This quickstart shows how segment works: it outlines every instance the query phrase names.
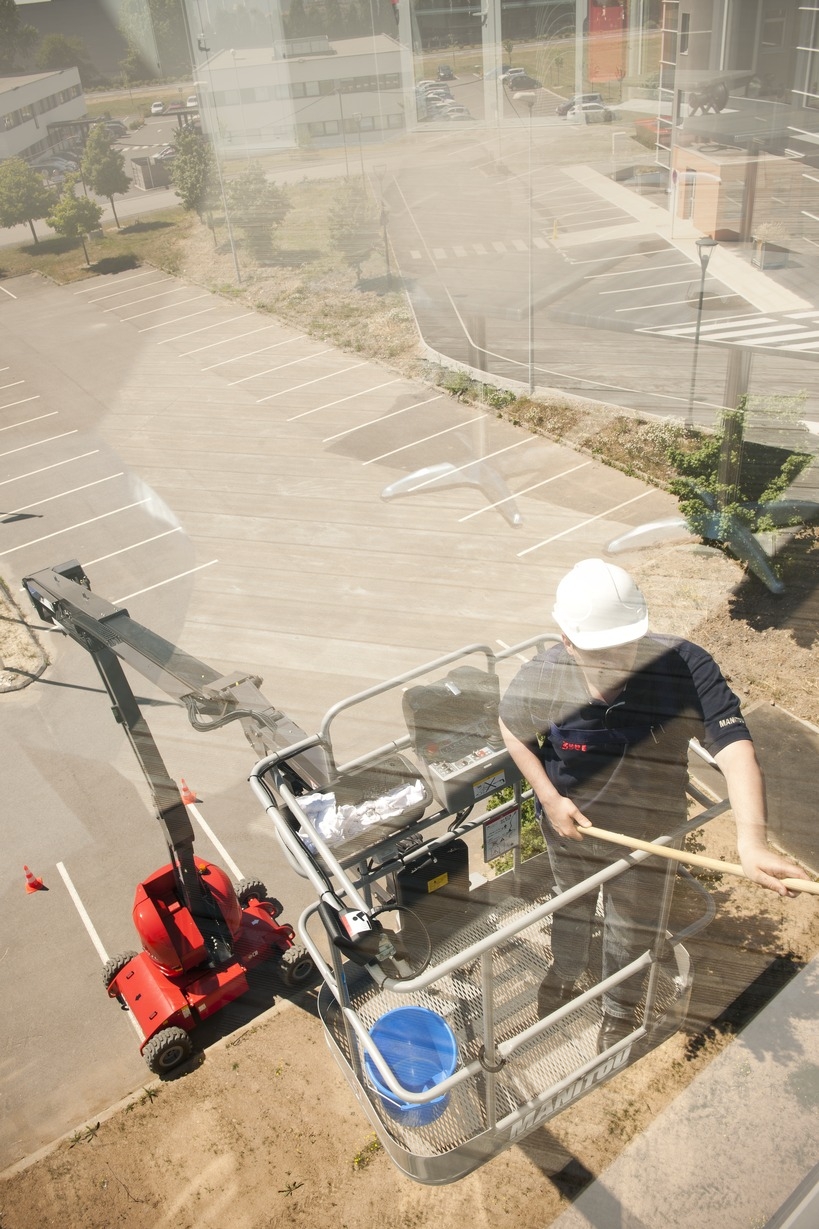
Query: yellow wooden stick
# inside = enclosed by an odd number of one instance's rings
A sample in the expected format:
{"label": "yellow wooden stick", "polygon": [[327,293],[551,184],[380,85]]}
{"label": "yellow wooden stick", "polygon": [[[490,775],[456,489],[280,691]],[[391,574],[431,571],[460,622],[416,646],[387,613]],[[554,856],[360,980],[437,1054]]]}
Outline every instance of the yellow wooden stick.
{"label": "yellow wooden stick", "polygon": [[[645,850],[656,856],[749,879],[740,865],[656,844],[593,826],[581,827],[583,834],[633,849]],[[779,880],[787,889],[819,895],[819,882],[788,877]]]}

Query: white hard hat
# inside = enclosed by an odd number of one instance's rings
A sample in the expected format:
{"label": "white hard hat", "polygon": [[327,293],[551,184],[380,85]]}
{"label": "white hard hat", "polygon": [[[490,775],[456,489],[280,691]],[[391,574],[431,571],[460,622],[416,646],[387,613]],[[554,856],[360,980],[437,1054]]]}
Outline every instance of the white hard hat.
{"label": "white hard hat", "polygon": [[624,644],[643,637],[648,629],[648,617],[646,601],[640,589],[624,569],[599,559],[588,559],[580,562],[562,579],[557,588],[553,617],[566,637],[580,649],[592,651]]}

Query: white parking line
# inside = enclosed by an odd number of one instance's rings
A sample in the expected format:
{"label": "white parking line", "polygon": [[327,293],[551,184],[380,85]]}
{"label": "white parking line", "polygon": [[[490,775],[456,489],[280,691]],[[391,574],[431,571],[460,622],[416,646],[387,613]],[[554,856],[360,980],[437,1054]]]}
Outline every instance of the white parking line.
{"label": "white parking line", "polygon": [[73,434],[77,434],[77,429],[73,429],[64,433],[25,445],[0,454],[0,457],[5,457],[21,451],[60,439]]}
{"label": "white parking line", "polygon": [[312,379],[301,384],[284,389],[276,393],[268,395],[260,399],[257,399],[256,404],[262,404],[270,400],[302,389],[319,382],[345,374],[363,366],[368,365],[368,361],[366,360],[349,367],[340,372],[330,372],[323,376]]}
{"label": "white parking line", "polygon": [[[95,304],[99,302],[104,301],[113,297],[118,297],[131,292],[128,290],[120,290],[101,296],[97,299],[89,300],[89,302]],[[138,289],[150,288],[156,285],[162,285],[170,283],[174,280],[169,277],[165,277]]]}
{"label": "white parking line", "polygon": [[37,416],[27,420],[22,420],[16,423],[10,424],[1,428],[0,431],[9,430],[54,416],[58,414],[57,410]]}
{"label": "white parking line", "polygon": [[[669,306],[676,306],[688,301],[684,298],[658,303],[645,303],[635,306],[625,308],[615,309],[615,314],[637,311],[641,311],[654,310],[660,307]],[[726,296],[715,294],[704,296],[704,302],[723,299]]]}
{"label": "white parking line", "polygon": [[119,604],[135,597],[154,590],[165,585],[218,563],[219,559],[213,559],[208,562],[182,572],[166,579],[124,596],[115,599],[114,604]]}
{"label": "white parking line", "polygon": [[248,381],[286,368],[295,365],[311,360],[322,355],[333,351],[336,347],[329,347],[314,353],[306,355],[301,357],[259,372],[234,380],[228,382],[228,386],[235,386]]}
{"label": "white parking line", "polygon": [[[286,420],[288,422],[296,421],[304,417],[309,416],[327,408],[331,408],[347,401],[361,397],[385,387],[390,386],[401,381],[404,377],[398,377],[367,389],[357,391],[353,393],[313,408],[291,417]],[[352,370],[355,368],[350,368],[346,370]],[[363,363],[357,366],[366,365]],[[328,437],[332,439],[337,437]]]}
{"label": "white parking line", "polygon": [[421,406],[426,405],[443,398],[444,394],[441,394],[412,404],[370,420],[357,426],[349,428],[330,437],[325,438],[321,443],[327,443],[368,427],[388,420],[396,416],[413,409]]}
{"label": "white parking line", "polygon": [[[171,294],[184,292],[190,289],[184,285],[178,285],[173,289],[149,296],[145,296],[114,307],[110,309],[104,309],[105,314],[121,311],[131,306],[137,305],[160,298],[164,298]],[[154,285],[159,284],[164,285],[172,283],[174,279],[167,277],[164,281],[153,283],[149,286],[144,288],[153,288]],[[106,298],[117,296],[105,296]]]}
{"label": "white parking line", "polygon": [[64,491],[26,505],[21,506],[8,513],[2,514],[8,516],[25,511],[63,497],[74,494],[105,482],[124,476],[124,471],[85,484],[76,488]]}
{"label": "white parking line", "polygon": [[97,454],[101,450],[95,449],[77,456],[60,461],[23,474],[1,481],[0,486],[3,486],[13,482],[22,480],[75,461]]}
{"label": "white parking line", "polygon": [[522,557],[578,530],[596,521],[609,516],[615,512],[653,493],[654,489],[650,489],[603,512],[576,524],[567,529],[517,553],[517,557]]}
{"label": "white parking line", "polygon": [[597,291],[600,296],[620,294],[630,294],[638,291],[651,290],[676,285],[691,284],[693,276],[693,272],[685,278],[663,283],[657,283],[645,285],[633,286],[611,290]]}
{"label": "white parking line", "polygon": [[84,565],[86,567],[102,562],[127,552],[142,545],[148,544],[171,534],[181,532],[183,527],[177,525],[175,528],[165,531],[102,556],[95,559],[87,560]]}
{"label": "white parking line", "polygon": [[[203,346],[195,348],[189,351],[180,353],[180,357],[185,357],[224,344],[243,339],[245,337],[276,327],[282,327],[277,323],[270,323],[234,337],[229,336]],[[249,313],[251,316],[255,313]]]}
{"label": "white parking line", "polygon": [[149,497],[122,507],[114,509],[100,515],[61,529],[52,533],[14,547],[0,553],[0,557],[4,557],[19,550],[28,548],[42,542],[104,519],[110,516],[150,502]]}
{"label": "white parking line", "polygon": [[[590,258],[582,260],[578,260],[568,257],[569,263],[576,265],[583,265],[591,263],[612,262],[612,257],[610,253],[609,255],[598,258]],[[664,246],[656,249],[647,249],[639,253],[640,256],[648,255],[655,253],[668,252],[668,248]],[[639,254],[635,252],[626,254],[620,259],[626,259]],[[589,245],[593,245],[595,241],[589,239]]]}
{"label": "white parking line", "polygon": [[[108,954],[101,940],[63,863],[57,862],[57,869],[72,900],[83,924],[96,951],[104,965],[108,960]],[[133,1013],[129,1010],[125,1013],[140,1040],[144,1041],[144,1035]]]}
{"label": "white parking line", "polygon": [[[498,638],[495,642],[505,651],[511,647],[509,644]],[[520,652],[514,655],[519,659],[525,662],[527,662],[531,659],[523,652]]]}
{"label": "white parking line", "polygon": [[205,292],[202,294],[196,295],[189,299],[177,303],[160,305],[156,308],[137,313],[129,317],[119,317],[124,322],[129,322],[149,314],[175,309],[188,303],[197,301],[204,297],[208,297],[210,292]]}
{"label": "white parking line", "polygon": [[243,874],[202,816],[195,804],[187,804],[187,810],[199,825],[220,855],[237,880],[244,879]]}
{"label": "white parking line", "polygon": [[33,400],[40,399],[40,394],[36,394],[5,405],[0,407],[0,411],[33,401]]}
{"label": "white parking line", "polygon": [[104,965],[108,959],[108,954],[95,928],[63,863],[57,862],[57,869],[69,893],[90,938],[93,945]]}
{"label": "white parking line", "polygon": [[[428,486],[454,473],[465,471],[477,463],[473,459],[460,466],[447,470],[445,474],[437,474],[407,489],[409,494]],[[535,441],[538,436],[530,436],[488,454],[480,459],[480,463],[501,455],[518,447]]]}
{"label": "white parking line", "polygon": [[238,361],[244,358],[253,356],[257,354],[263,353],[272,348],[277,348],[283,345],[287,345],[294,341],[303,339],[308,335],[298,335],[298,336],[275,343],[269,345],[250,352],[245,352],[239,356],[235,356],[201,368],[202,372],[212,370],[223,365]]}
{"label": "white parking line", "polygon": [[11,298],[15,300],[17,299],[17,296],[15,295],[4,286],[0,286],[0,290],[1,290],[5,293]]}
{"label": "white parking line", "polygon": [[489,415],[483,414],[475,417],[464,422],[414,441],[363,462],[364,466],[374,463],[403,451],[417,446],[430,441],[443,435],[460,429],[475,422],[487,419]]}
{"label": "white parking line", "polygon": [[202,327],[177,336],[164,339],[157,344],[161,345],[188,337],[223,324],[226,326],[240,320],[245,319],[255,313],[249,312],[237,317],[234,317],[226,321],[218,321]]}
{"label": "white parking line", "polygon": [[[119,285],[126,282],[130,282],[139,278],[155,275],[156,269],[150,268],[138,273],[131,274],[127,277],[120,277],[117,283]],[[90,285],[73,292],[75,295],[88,294],[100,289],[104,286],[111,285],[110,280],[101,284],[97,281],[95,281]]]}
{"label": "white parking line", "polygon": [[137,331],[141,333],[161,328],[165,329],[185,320],[193,318],[219,309],[220,304],[215,304],[208,307],[176,318],[170,321],[163,321],[153,325],[140,328]]}
{"label": "white parking line", "polygon": [[[621,277],[628,276],[643,271],[639,269],[629,269],[599,274],[584,275],[584,280],[599,280],[604,278]],[[663,269],[683,267],[687,267],[693,270],[694,266],[688,261],[681,261],[670,264],[664,265],[651,265],[651,272],[659,269]]]}
{"label": "white parking line", "polygon": [[467,521],[509,501],[520,497],[590,465],[592,461],[586,461],[570,468],[545,480],[541,481],[519,491],[493,504],[486,505],[460,518],[458,524]]}
{"label": "white parking line", "polygon": [[23,379],[21,379],[9,383],[4,385],[0,385],[0,390],[5,390],[5,389],[21,385],[25,382]]}

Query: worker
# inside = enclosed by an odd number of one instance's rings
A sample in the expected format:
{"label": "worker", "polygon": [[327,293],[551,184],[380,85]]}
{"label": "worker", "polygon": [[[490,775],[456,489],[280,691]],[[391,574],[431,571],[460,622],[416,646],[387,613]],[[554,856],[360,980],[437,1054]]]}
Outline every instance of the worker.
{"label": "worker", "polygon": [[[782,877],[808,878],[802,869],[768,848],[764,782],[740,705],[709,652],[685,639],[650,634],[646,599],[632,577],[621,568],[596,558],[579,562],[558,584],[553,615],[563,641],[540,652],[517,672],[501,703],[501,730],[510,755],[533,789],[556,887],[562,893],[621,857],[623,851],[598,838],[582,836],[589,824],[649,841],[680,826],[687,818],[686,784],[689,740],[697,736],[722,770],[736,823],[738,850],[745,873],[755,882],[782,895],[792,895],[781,882]],[[602,978],[612,976],[651,946],[657,927],[664,876],[654,858],[604,884]],[[552,962],[538,992],[538,1014],[541,1019],[572,999],[588,965],[597,894],[594,890],[555,912],[552,922]],[[597,1052],[608,1048],[634,1030],[644,977],[637,974],[604,992]]]}

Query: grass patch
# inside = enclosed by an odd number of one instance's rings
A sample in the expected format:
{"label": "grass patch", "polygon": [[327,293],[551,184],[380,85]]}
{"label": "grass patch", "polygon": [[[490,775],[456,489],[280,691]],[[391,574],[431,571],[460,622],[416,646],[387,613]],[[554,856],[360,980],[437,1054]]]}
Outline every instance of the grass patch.
{"label": "grass patch", "polygon": [[87,240],[90,268],[85,267],[81,241],[56,237],[43,239],[37,244],[29,243],[16,248],[4,248],[0,259],[3,276],[10,277],[38,272],[60,284],[69,283],[101,273],[109,273],[135,267],[146,261],[157,265],[172,273],[181,271],[184,247],[193,226],[199,221],[178,207],[152,216],[150,222],[136,222],[118,232],[111,223],[101,237],[93,237]]}

